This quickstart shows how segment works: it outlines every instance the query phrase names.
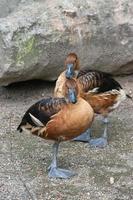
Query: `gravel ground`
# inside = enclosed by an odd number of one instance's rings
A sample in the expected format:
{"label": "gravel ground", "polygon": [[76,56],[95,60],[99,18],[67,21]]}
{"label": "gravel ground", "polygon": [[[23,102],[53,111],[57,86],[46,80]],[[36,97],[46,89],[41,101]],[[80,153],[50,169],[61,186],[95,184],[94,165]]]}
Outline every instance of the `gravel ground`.
{"label": "gravel ground", "polygon": [[[29,106],[44,96],[49,96],[53,93],[54,84],[40,81],[33,81],[35,82],[18,83],[5,88],[0,88],[0,100],[1,112],[0,116],[1,128],[0,133],[1,137],[0,144],[0,200],[28,200],[32,199],[37,200],[81,200],[129,200],[133,200],[133,179],[132,175],[133,161],[133,147],[132,143],[133,135],[133,102],[127,99],[119,108],[110,115],[109,134],[109,145],[104,149],[91,149],[88,144],[72,142],[65,142],[60,145],[59,158],[59,163],[62,167],[71,169],[76,172],[78,175],[68,180],[54,179],[49,179],[47,173],[47,168],[51,161],[51,152],[52,142],[46,141],[40,138],[24,133],[20,134],[15,130],[20,121],[23,114]],[[133,76],[129,76],[127,77],[117,78],[119,81],[128,92],[133,92]],[[95,137],[102,132],[102,128],[100,118],[97,117],[93,125],[93,131]]]}

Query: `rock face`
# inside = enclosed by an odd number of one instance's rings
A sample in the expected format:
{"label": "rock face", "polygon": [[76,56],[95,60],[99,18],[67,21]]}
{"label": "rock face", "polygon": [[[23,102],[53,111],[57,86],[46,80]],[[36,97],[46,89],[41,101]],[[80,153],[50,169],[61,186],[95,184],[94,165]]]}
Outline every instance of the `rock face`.
{"label": "rock face", "polygon": [[55,80],[61,71],[64,70],[63,63],[66,56],[69,52],[76,52],[80,59],[81,66],[93,69],[97,69],[115,74],[124,74],[133,73],[133,0],[96,0],[70,0],[35,0],[37,1],[29,0],[30,1],[22,0],[2,0],[0,4],[0,85],[7,85],[13,82],[29,80],[32,79]]}

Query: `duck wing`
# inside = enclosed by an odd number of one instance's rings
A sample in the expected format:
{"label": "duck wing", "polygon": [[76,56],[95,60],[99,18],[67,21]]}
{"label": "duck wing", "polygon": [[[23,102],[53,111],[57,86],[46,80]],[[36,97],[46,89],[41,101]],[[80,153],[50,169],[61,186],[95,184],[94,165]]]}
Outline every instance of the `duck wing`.
{"label": "duck wing", "polygon": [[113,90],[118,90],[122,89],[122,88],[119,83],[115,80],[113,79],[112,75],[107,73],[96,70],[91,70],[85,69],[80,71],[77,78],[78,78],[79,84],[81,85],[82,89],[84,92],[88,92],[96,94],[102,93]]}
{"label": "duck wing", "polygon": [[[23,126],[27,124],[27,123],[35,127],[37,127],[36,119],[45,126],[48,122],[50,120],[51,116],[59,112],[63,106],[67,104],[65,98],[45,98],[47,99],[43,99],[34,104],[28,109],[24,115],[20,124],[17,129],[18,130],[22,131],[21,126]],[[32,119],[34,118],[35,120]]]}

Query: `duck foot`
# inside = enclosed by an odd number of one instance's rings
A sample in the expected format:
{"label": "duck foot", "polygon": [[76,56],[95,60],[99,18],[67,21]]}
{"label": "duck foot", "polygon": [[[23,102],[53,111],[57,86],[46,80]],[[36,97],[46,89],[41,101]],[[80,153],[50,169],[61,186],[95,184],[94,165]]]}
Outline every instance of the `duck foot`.
{"label": "duck foot", "polygon": [[95,147],[102,148],[106,147],[108,144],[107,138],[101,137],[100,138],[92,139],[90,139],[89,143],[91,147]]}
{"label": "duck foot", "polygon": [[54,167],[55,168],[50,168],[50,170],[48,174],[50,178],[59,178],[66,179],[71,177],[77,174],[68,170]]}
{"label": "duck foot", "polygon": [[88,129],[88,130],[77,137],[73,139],[72,140],[72,141],[83,142],[89,142],[91,133],[91,129]]}

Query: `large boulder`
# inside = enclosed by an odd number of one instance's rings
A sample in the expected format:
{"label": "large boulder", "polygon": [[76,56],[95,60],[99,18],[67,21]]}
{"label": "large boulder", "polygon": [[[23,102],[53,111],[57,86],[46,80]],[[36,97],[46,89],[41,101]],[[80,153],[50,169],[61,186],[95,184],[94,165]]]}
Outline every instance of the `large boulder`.
{"label": "large boulder", "polygon": [[1,15],[0,22],[0,85],[7,85],[13,82],[29,80],[32,79],[55,80],[60,72],[64,70],[63,63],[66,56],[69,52],[76,52],[80,59],[81,67],[87,67],[91,69],[97,69],[115,74],[124,74],[133,73],[133,0],[87,0],[51,0],[53,1],[45,0],[35,1],[31,0],[27,1],[21,0],[15,0],[11,1],[7,0],[2,0],[0,6]]}

